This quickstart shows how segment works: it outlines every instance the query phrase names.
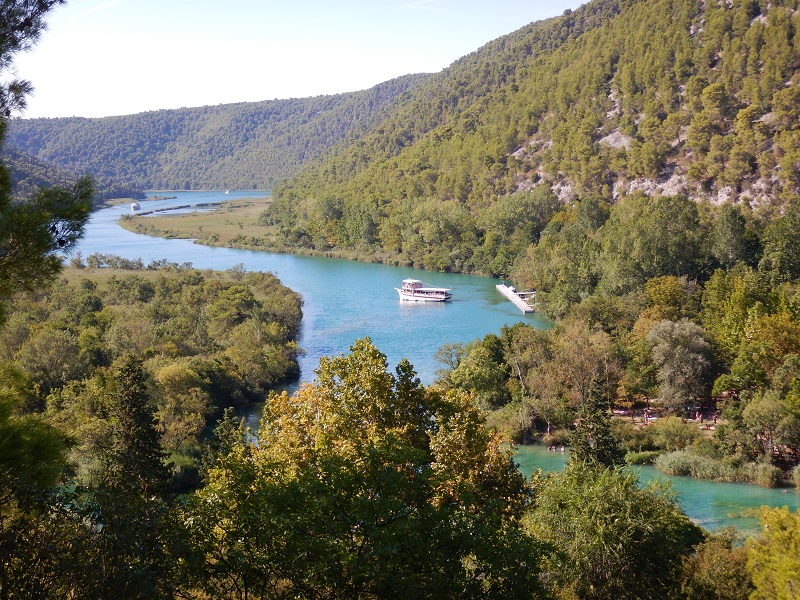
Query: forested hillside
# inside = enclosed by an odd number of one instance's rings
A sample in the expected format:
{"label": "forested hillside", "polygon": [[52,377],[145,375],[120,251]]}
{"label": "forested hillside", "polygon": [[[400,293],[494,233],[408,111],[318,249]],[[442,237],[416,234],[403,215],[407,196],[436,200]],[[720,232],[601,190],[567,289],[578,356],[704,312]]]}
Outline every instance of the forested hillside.
{"label": "forested hillside", "polygon": [[274,205],[266,219],[280,227],[288,244],[318,249],[355,248],[386,260],[429,268],[506,275],[556,211],[557,201],[574,201],[593,195],[608,204],[633,191],[738,202],[766,217],[800,192],[798,49],[796,1],[598,0],[555,19],[534,24],[492,42],[423,82],[386,120],[355,142],[345,145],[276,189]]}
{"label": "forested hillside", "polygon": [[346,136],[359,134],[374,125],[394,101],[425,79],[426,75],[410,75],[383,83],[367,90],[338,95],[156,111],[124,116],[101,118],[16,119],[9,122],[6,144],[73,171],[111,180],[119,185],[150,189],[269,189],[277,182],[294,174],[304,162],[320,157],[325,150]]}
{"label": "forested hillside", "polygon": [[[67,185],[74,184],[80,177],[74,173],[51,163],[39,159],[25,152],[13,148],[3,147],[3,160],[8,168],[15,197],[21,198],[32,198],[40,189],[60,185]],[[108,199],[125,198],[143,198],[145,195],[141,188],[135,188],[117,184],[102,177],[94,177],[95,192],[93,197],[95,204]]]}

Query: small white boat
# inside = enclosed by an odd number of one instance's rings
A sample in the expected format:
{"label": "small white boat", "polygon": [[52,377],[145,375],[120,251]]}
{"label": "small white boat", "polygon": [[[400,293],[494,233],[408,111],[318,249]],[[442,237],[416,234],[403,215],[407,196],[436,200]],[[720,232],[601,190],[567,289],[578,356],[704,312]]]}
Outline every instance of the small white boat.
{"label": "small white boat", "polygon": [[422,281],[414,279],[404,279],[401,288],[395,288],[399,295],[400,301],[429,302],[442,302],[451,300],[452,296],[450,288],[433,287],[425,285]]}
{"label": "small white boat", "polygon": [[140,204],[137,202],[133,202],[130,207],[131,211],[138,211],[140,208]]}

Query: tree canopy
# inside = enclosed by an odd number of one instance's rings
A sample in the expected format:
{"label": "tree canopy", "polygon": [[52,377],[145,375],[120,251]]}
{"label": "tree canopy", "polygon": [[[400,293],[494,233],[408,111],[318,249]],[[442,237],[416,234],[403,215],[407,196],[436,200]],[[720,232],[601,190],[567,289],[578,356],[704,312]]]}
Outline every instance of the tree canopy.
{"label": "tree canopy", "polygon": [[[484,426],[482,414],[465,396],[422,387],[410,364],[403,359],[393,375],[387,372],[386,358],[366,338],[353,344],[350,354],[321,360],[316,380],[293,395],[271,395],[264,412],[257,441],[236,444],[209,472],[209,487],[202,489],[194,505],[193,534],[205,551],[208,593],[235,588],[263,598],[280,589],[279,596],[330,596],[403,598],[438,597],[539,597],[542,593],[537,579],[540,548],[521,531],[520,518],[530,499],[527,486],[498,438]],[[228,567],[234,560],[240,565],[234,573]]]}

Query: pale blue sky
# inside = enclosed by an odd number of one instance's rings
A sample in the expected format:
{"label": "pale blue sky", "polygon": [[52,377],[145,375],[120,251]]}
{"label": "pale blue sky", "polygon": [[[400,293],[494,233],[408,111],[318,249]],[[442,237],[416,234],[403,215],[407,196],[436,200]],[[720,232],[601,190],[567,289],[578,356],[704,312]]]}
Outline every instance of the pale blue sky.
{"label": "pale blue sky", "polygon": [[101,116],[137,113],[150,110],[330,94],[359,90],[407,73],[437,72],[486,43],[534,21],[552,17],[583,4],[578,0],[554,0],[547,2],[524,0],[72,0],[51,12],[48,29],[32,52],[17,57],[17,76],[30,80],[35,88],[24,117]]}

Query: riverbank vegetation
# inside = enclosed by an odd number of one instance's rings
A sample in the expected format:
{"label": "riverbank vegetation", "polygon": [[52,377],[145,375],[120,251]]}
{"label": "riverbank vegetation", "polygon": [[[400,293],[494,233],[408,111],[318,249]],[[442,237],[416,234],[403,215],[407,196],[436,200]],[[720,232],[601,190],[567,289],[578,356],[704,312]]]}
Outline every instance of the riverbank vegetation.
{"label": "riverbank vegetation", "polygon": [[[23,376],[4,367],[0,417],[2,529],[0,592],[6,597],[203,598],[387,597],[548,598],[745,598],[752,590],[765,596],[796,584],[782,545],[800,536],[797,517],[786,511],[763,511],[763,522],[773,525],[768,536],[742,547],[728,534],[709,534],[690,522],[666,487],[639,487],[634,476],[615,467],[622,452],[611,435],[608,413],[586,409],[570,442],[576,448],[565,471],[525,482],[497,433],[488,428],[470,393],[421,386],[410,364],[403,360],[391,374],[384,356],[367,339],[356,342],[348,355],[322,359],[316,380],[293,395],[272,393],[266,405],[257,440],[231,412],[226,412],[203,451],[202,483],[196,491],[176,496],[160,434],[156,399],[160,396],[142,358],[128,353],[114,362],[80,404],[107,410],[106,443],[95,444],[101,457],[91,477],[81,478],[70,468],[70,439],[25,404]],[[600,387],[593,383],[590,398],[596,408]]]}
{"label": "riverbank vegetation", "polygon": [[630,451],[680,452],[659,457],[655,464],[672,473],[774,485],[798,463],[800,416],[797,399],[800,392],[800,300],[794,247],[799,234],[800,208],[794,202],[768,226],[759,230],[736,206],[723,206],[705,233],[697,234],[698,206],[680,198],[645,199],[631,196],[608,209],[600,202],[589,199],[561,211],[549,222],[540,242],[531,248],[524,276],[536,286],[538,307],[556,320],[554,328],[541,332],[521,323],[468,345],[446,346],[439,355],[442,363],[441,386],[474,391],[500,429],[523,441],[539,430],[548,438],[569,427],[586,399],[591,379],[601,381],[609,400],[607,410],[619,413],[617,431]]}
{"label": "riverbank vegetation", "polygon": [[302,312],[300,297],[286,288],[271,274],[245,272],[237,268],[224,272],[197,271],[188,266],[155,261],[149,265],[112,256],[74,257],[74,266],[63,273],[57,285],[15,298],[6,324],[0,331],[0,363],[8,365],[26,413],[34,414],[71,440],[67,462],[79,481],[90,481],[101,467],[105,451],[113,436],[114,407],[109,404],[109,376],[122,360],[135,355],[140,362],[157,434],[157,446],[172,460],[177,486],[197,485],[200,465],[201,437],[206,428],[220,418],[225,408],[262,400],[270,389],[298,376],[297,343]]}
{"label": "riverbank vegetation", "polygon": [[122,215],[119,225],[132,232],[166,238],[192,239],[201,244],[227,247],[279,251],[280,246],[271,242],[272,232],[263,230],[259,217],[271,200],[269,196],[260,196],[254,193],[252,198],[227,201],[189,213],[175,214],[155,212],[144,215],[140,213],[149,213],[147,202],[141,203],[141,212]]}

